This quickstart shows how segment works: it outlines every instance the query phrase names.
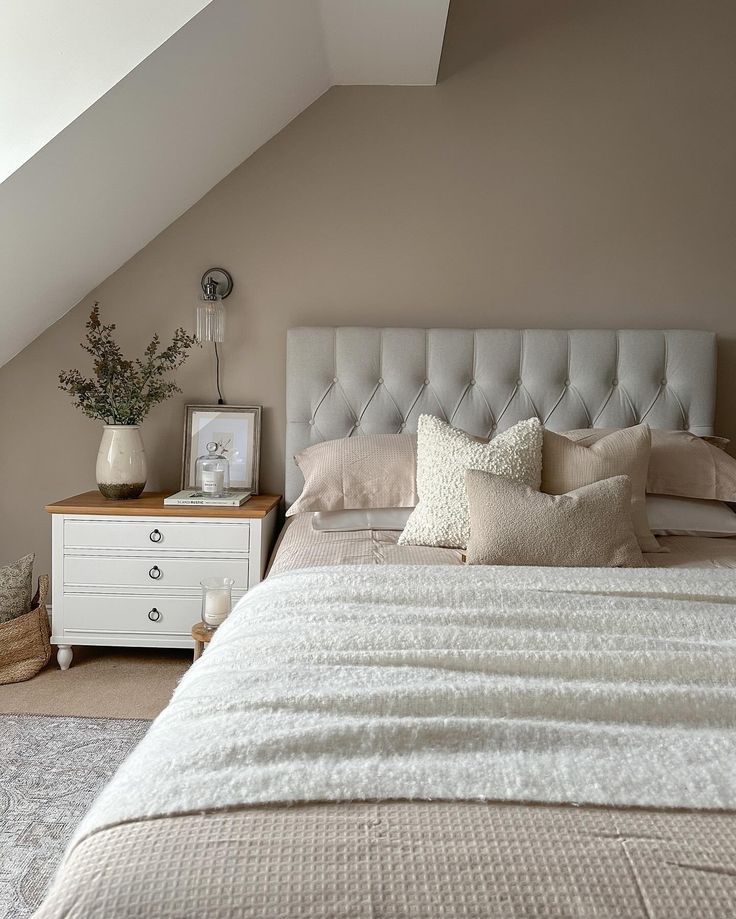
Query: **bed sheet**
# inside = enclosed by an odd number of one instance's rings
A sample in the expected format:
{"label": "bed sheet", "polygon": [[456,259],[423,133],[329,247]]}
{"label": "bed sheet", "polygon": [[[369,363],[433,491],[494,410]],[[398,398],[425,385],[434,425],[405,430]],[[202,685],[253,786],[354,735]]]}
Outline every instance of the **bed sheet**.
{"label": "bed sheet", "polygon": [[[399,531],[367,530],[344,532],[315,531],[312,526],[312,513],[303,513],[288,519],[275,548],[269,573],[281,573],[299,568],[329,565],[381,564],[452,565],[464,564],[461,550],[418,546],[397,546]],[[660,553],[646,553],[645,558],[650,566],[670,568],[736,568],[736,537],[718,538],[672,536],[659,538],[660,543],[668,551]]]}

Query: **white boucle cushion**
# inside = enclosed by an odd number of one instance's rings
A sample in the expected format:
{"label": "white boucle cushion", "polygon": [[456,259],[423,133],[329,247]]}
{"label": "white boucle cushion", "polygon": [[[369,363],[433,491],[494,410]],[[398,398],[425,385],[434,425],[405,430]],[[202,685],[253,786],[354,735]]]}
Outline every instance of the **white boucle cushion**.
{"label": "white boucle cushion", "polygon": [[418,424],[417,459],[417,489],[419,500],[398,540],[399,544],[466,548],[469,536],[469,514],[465,475],[467,470],[476,469],[501,475],[539,491],[541,479],[543,430],[539,420],[534,418],[519,422],[489,442],[480,441],[434,416],[421,415]]}

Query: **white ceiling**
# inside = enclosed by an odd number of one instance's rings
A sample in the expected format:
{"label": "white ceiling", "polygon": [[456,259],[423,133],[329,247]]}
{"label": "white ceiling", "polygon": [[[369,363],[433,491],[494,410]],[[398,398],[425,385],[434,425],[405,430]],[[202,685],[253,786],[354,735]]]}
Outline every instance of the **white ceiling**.
{"label": "white ceiling", "polygon": [[[86,41],[100,46],[76,59],[80,35],[70,24],[54,29],[42,18],[32,23],[19,14],[13,21],[3,3],[0,24],[43,32],[33,53],[48,66],[31,78],[31,60],[0,77],[10,91],[0,107],[0,165],[16,170],[0,183],[0,281],[7,292],[22,278],[28,291],[21,311],[12,297],[0,302],[0,366],[9,360],[335,83],[433,84],[436,80],[449,0],[179,0],[159,0],[155,16],[148,9],[151,0],[118,0],[112,5],[93,0],[5,0],[10,5],[43,6],[58,17],[104,7],[108,21],[94,15],[84,23]],[[124,11],[135,18],[141,35],[121,21]],[[107,56],[104,48],[121,36],[121,48]],[[5,129],[15,123],[13,136]]]}
{"label": "white ceiling", "polygon": [[101,3],[97,0],[64,0],[63,6],[44,0],[4,0],[0,5],[0,34],[4,37],[0,66],[0,182],[18,168],[210,2],[203,0],[118,0],[113,3]]}
{"label": "white ceiling", "polygon": [[326,50],[333,84],[433,85],[436,81],[449,4],[449,0],[321,0]]}

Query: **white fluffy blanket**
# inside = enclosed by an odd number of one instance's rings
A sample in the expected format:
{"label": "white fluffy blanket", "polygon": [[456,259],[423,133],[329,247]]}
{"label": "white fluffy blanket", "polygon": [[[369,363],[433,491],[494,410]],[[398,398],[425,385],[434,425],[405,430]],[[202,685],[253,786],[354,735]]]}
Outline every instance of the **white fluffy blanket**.
{"label": "white fluffy blanket", "polygon": [[93,806],[75,839],[102,827],[141,818],[254,803],[357,799],[479,799],[736,809],[736,579],[731,571],[354,566],[306,569],[270,578],[243,599],[204,655],[183,678],[172,701]]}

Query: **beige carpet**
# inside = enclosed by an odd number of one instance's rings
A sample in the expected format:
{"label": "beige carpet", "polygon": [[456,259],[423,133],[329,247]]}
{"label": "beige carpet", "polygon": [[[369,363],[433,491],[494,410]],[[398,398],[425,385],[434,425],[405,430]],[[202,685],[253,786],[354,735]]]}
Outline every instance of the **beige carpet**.
{"label": "beige carpet", "polygon": [[54,655],[48,666],[32,680],[0,687],[0,714],[31,714],[84,716],[104,718],[153,719],[167,704],[178,681],[192,661],[192,652],[188,650],[75,647],[73,665],[65,672],[60,671]]}

